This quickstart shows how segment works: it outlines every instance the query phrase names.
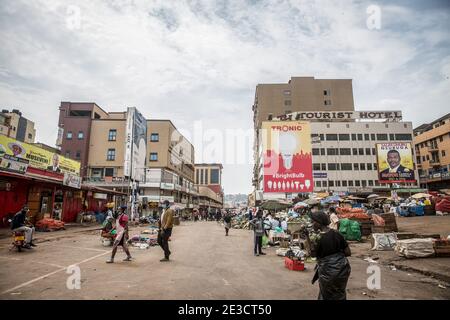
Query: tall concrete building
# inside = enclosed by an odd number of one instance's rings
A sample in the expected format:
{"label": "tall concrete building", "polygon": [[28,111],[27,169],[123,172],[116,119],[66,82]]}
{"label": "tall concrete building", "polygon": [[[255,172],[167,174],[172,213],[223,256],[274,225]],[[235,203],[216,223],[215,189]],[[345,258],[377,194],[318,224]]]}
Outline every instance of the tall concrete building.
{"label": "tall concrete building", "polygon": [[9,110],[4,109],[1,114],[0,121],[0,134],[3,134],[9,137],[25,143],[34,143],[36,135],[35,125],[33,121],[26,119],[18,109],[13,109],[10,113]]}
{"label": "tall concrete building", "polygon": [[420,185],[425,188],[433,190],[450,189],[450,113],[430,123],[422,125],[414,129],[414,140],[416,155],[416,161],[419,173]]}
{"label": "tall concrete building", "polygon": [[[402,121],[401,111],[355,111],[352,88],[352,80],[328,79],[324,80],[311,77],[294,77],[286,84],[259,84],[256,88],[255,101],[253,106],[255,135],[254,146],[254,157],[255,161],[253,183],[255,193],[251,196],[256,201],[266,198],[289,196],[282,193],[272,194],[266,194],[262,192],[264,183],[263,164],[263,150],[261,128],[263,121],[295,120],[306,121],[310,123],[311,131],[314,191],[319,192],[323,191],[344,193],[365,194],[390,190],[391,185],[380,183],[378,177],[376,150],[376,143],[399,142],[408,142],[412,144],[412,123]],[[409,182],[401,185],[409,189],[417,187],[417,183]]]}
{"label": "tall concrete building", "polygon": [[199,206],[205,208],[209,207],[222,208],[224,201],[224,195],[222,185],[222,172],[223,168],[222,164],[218,163],[213,163],[209,164],[203,163],[201,164],[195,164],[195,183],[199,189]]}

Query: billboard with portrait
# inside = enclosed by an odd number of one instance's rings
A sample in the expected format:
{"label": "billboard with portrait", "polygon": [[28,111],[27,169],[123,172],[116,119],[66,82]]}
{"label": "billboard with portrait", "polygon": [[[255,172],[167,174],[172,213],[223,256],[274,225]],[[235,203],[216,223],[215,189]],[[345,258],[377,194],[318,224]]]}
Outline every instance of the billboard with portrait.
{"label": "billboard with portrait", "polygon": [[145,181],[145,168],[147,149],[147,121],[135,107],[127,109],[126,139],[125,152],[124,175],[136,181]]}
{"label": "billboard with portrait", "polygon": [[399,143],[380,143],[376,144],[379,181],[381,183],[405,183],[416,182],[415,178],[412,147],[411,143],[397,142]]}
{"label": "billboard with portrait", "polygon": [[309,122],[301,121],[268,121],[262,123],[262,130],[264,166],[264,192],[277,193],[297,193],[312,192],[314,186],[312,168],[311,135],[311,131]]}

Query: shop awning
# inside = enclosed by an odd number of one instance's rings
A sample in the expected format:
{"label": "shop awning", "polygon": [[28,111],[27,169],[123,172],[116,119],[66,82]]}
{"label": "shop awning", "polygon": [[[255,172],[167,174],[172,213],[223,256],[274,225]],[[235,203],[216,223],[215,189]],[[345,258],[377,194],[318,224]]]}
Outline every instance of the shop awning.
{"label": "shop awning", "polygon": [[127,196],[127,193],[113,190],[106,188],[97,187],[85,185],[82,185],[81,188],[83,190],[95,192],[101,193],[105,193],[115,195]]}
{"label": "shop awning", "polygon": [[32,175],[27,174],[27,175],[16,173],[1,171],[0,172],[0,176],[11,177],[22,179],[30,181],[36,181],[49,183],[58,184],[62,186],[63,185],[63,181],[51,178],[52,177],[45,178],[40,176]]}

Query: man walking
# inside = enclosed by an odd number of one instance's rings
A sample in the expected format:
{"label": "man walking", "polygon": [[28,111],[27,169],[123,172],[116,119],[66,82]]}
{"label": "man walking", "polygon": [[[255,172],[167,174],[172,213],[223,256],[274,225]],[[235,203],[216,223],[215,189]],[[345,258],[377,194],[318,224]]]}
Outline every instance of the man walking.
{"label": "man walking", "polygon": [[164,262],[169,262],[169,257],[171,253],[169,249],[169,244],[168,242],[170,237],[171,237],[173,225],[173,217],[174,213],[172,209],[170,209],[170,202],[167,200],[165,200],[163,206],[164,210],[159,221],[159,230],[157,242],[160,245],[164,252],[164,258],[159,261]]}
{"label": "man walking", "polygon": [[229,229],[231,228],[231,217],[229,213],[230,212],[225,212],[225,214],[223,218],[225,230],[226,234],[224,235],[228,236]]}
{"label": "man walking", "polygon": [[254,231],[254,256],[265,255],[266,254],[262,252],[262,239],[265,233],[264,226],[263,216],[263,212],[260,208],[256,214],[256,218],[251,220],[250,223],[253,227]]}
{"label": "man walking", "polygon": [[119,210],[119,214],[116,220],[116,237],[113,246],[111,257],[106,263],[114,263],[114,258],[117,251],[118,246],[122,246],[123,249],[127,256],[123,261],[131,261],[132,259],[131,255],[128,248],[128,216],[126,213],[126,206],[122,206]]}

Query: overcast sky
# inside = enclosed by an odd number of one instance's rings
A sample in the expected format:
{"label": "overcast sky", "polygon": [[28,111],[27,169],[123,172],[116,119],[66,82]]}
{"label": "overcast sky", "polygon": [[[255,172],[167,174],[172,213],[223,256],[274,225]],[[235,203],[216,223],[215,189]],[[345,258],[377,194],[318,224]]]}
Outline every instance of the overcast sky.
{"label": "overcast sky", "polygon": [[[0,107],[21,109],[24,116],[36,122],[37,141],[55,145],[59,101],[93,101],[108,111],[123,111],[128,106],[135,106],[148,118],[171,119],[179,129],[192,131],[195,120],[201,119],[203,130],[252,129],[252,108],[256,84],[261,83],[285,83],[293,76],[313,76],[317,78],[353,78],[355,108],[359,110],[402,110],[404,119],[416,126],[435,119],[450,111],[450,14],[449,1],[330,1],[210,1],[153,1],[111,0],[107,1],[19,0],[0,0]],[[251,153],[246,164],[228,164],[218,154],[201,159],[201,152],[197,151],[196,160],[225,162],[223,182],[226,193],[251,193],[252,164]],[[373,9],[369,5],[377,5],[382,14],[378,30]],[[197,150],[199,141],[193,141]]]}

